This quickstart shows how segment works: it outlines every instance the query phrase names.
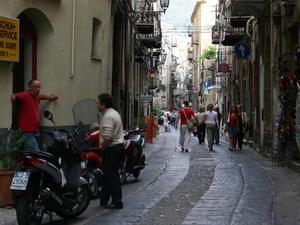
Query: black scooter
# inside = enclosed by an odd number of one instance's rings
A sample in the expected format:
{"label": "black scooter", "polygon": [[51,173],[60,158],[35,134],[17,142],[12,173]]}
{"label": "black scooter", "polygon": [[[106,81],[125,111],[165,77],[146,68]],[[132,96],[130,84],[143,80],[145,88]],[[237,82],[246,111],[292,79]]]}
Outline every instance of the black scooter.
{"label": "black scooter", "polygon": [[[41,224],[45,214],[49,215],[51,222],[53,212],[63,218],[69,219],[74,218],[82,214],[88,206],[90,201],[90,197],[88,193],[88,183],[84,178],[80,176],[81,164],[81,160],[77,148],[75,140],[77,133],[73,134],[65,130],[56,130],[52,132],[47,132],[51,137],[52,143],[47,148],[47,152],[39,151],[20,151],[18,157],[17,162],[18,170],[14,172],[11,185],[11,189],[15,198],[15,207],[17,219],[19,225],[37,225]],[[52,113],[45,111],[44,116],[54,123]]]}
{"label": "black scooter", "polygon": [[124,140],[125,138],[124,147],[124,154],[122,159],[121,162],[119,170],[120,180],[121,184],[124,184],[128,176],[133,175],[137,180],[139,176],[141,171],[141,170],[145,168],[146,163],[145,165],[146,158],[144,152],[143,154],[143,149],[145,145],[145,139],[143,135],[140,134],[144,131],[136,127],[136,129],[127,130],[124,134]]}

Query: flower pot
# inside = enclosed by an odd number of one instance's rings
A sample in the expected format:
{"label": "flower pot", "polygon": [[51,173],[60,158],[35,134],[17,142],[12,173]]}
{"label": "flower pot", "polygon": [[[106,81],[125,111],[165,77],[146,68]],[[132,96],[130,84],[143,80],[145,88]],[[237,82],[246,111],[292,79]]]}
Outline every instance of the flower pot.
{"label": "flower pot", "polygon": [[1,170],[0,173],[0,206],[12,205],[13,203],[12,197],[12,193],[10,189],[10,183],[11,185],[13,171],[9,171]]}

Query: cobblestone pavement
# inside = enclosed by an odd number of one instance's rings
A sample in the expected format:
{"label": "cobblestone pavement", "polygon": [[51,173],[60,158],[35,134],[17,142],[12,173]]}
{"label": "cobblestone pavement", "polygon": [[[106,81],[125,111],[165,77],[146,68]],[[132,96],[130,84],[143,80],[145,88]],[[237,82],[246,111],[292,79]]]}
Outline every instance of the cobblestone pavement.
{"label": "cobblestone pavement", "polygon": [[[181,153],[178,146],[178,134],[173,128],[171,133],[162,133],[155,140],[155,144],[147,146],[145,150],[149,164],[143,172],[140,181],[136,183],[129,183],[123,186],[124,198],[124,210],[104,210],[99,208],[97,200],[91,202],[89,208],[78,220],[70,221],[57,220],[55,224],[94,225],[98,224],[105,225],[125,225],[129,224],[144,225],[177,225],[181,224],[190,225],[300,225],[300,175],[286,168],[271,168],[271,161],[248,149],[232,152],[227,150],[228,146],[224,141],[211,152],[208,151],[206,145],[198,145],[196,138],[192,138],[191,153]],[[15,215],[14,210],[0,208],[0,225],[15,225]],[[44,224],[51,224],[46,222]]]}

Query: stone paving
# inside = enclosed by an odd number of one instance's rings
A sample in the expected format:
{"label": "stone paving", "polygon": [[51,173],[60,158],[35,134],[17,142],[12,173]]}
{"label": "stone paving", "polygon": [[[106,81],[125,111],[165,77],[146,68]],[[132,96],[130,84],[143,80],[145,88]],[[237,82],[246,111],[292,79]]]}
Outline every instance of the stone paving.
{"label": "stone paving", "polygon": [[201,225],[246,225],[251,224],[269,225],[273,224],[272,217],[272,203],[273,197],[272,184],[269,179],[264,173],[263,169],[260,169],[259,166],[255,165],[255,161],[250,161],[244,158],[238,161],[233,158],[231,153],[219,147],[215,147],[216,150],[212,152],[212,154],[217,163],[214,179],[209,189],[187,217],[183,224],[188,225],[196,224]]}
{"label": "stone paving", "polygon": [[[300,175],[286,168],[272,168],[270,160],[259,155],[247,147],[246,150],[230,152],[227,143],[223,142],[212,152],[208,152],[206,145],[199,145],[193,137],[191,148],[191,153],[183,153],[178,150],[178,133],[173,130],[172,133],[165,133],[161,134],[154,145],[149,145],[152,151],[162,152],[167,160],[162,164],[162,159],[156,154],[151,154],[153,165],[148,165],[148,169],[155,170],[157,165],[163,166],[157,176],[151,173],[149,179],[145,178],[148,182],[128,194],[124,198],[125,207],[121,210],[98,210],[93,214],[89,214],[76,222],[59,221],[55,224],[106,225],[127,225],[131,224],[142,225],[177,225],[181,224],[190,225],[300,225]],[[0,225],[10,225],[15,224],[15,210],[0,208]]]}

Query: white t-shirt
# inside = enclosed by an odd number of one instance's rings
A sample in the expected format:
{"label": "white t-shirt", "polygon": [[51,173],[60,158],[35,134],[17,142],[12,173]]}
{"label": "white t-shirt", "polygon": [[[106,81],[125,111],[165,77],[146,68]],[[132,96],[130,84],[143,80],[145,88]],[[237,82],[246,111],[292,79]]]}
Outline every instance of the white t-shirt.
{"label": "white t-shirt", "polygon": [[204,122],[207,123],[215,124],[217,120],[217,112],[213,111],[212,112],[208,111],[206,112],[205,113],[206,117],[207,115],[207,120]]}

